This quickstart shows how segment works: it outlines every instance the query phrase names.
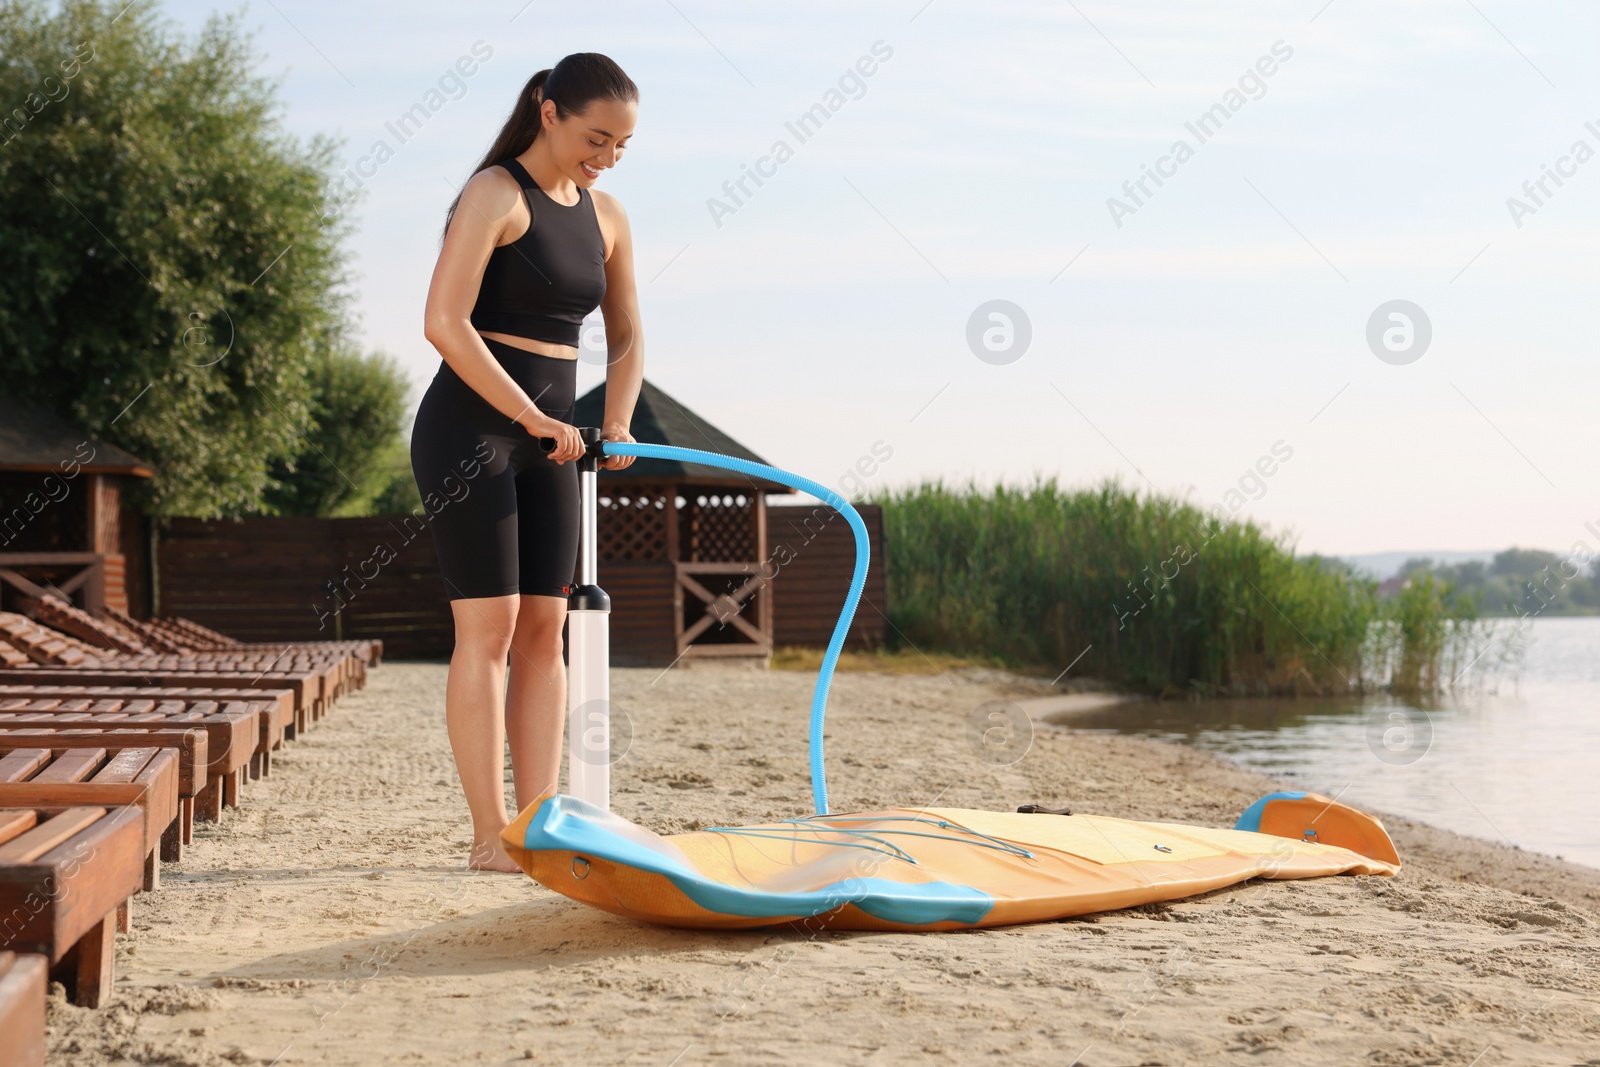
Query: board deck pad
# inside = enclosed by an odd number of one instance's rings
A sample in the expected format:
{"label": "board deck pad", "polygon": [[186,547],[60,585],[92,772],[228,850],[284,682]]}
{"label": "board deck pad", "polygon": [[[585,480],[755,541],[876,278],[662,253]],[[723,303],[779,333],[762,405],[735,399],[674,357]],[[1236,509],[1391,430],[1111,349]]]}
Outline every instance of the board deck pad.
{"label": "board deck pad", "polygon": [[691,928],[745,928],[808,920],[839,930],[948,930],[1044,921],[1193,896],[1252,878],[1288,879],[1337,875],[1393,875],[1400,859],[1378,819],[1314,793],[1278,793],[1257,800],[1232,830],[1078,814],[999,812],[951,808],[898,809],[817,816],[663,836],[575,797],[549,793],[528,806],[500,835],[507,853],[540,884],[573,899],[643,922]]}

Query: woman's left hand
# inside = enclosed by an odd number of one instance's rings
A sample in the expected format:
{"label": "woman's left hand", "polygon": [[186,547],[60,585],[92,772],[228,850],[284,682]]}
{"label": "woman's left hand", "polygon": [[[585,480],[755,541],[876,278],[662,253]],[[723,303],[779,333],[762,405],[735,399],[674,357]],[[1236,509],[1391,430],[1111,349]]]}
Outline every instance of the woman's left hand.
{"label": "woman's left hand", "polygon": [[[618,442],[635,442],[634,438],[625,427],[618,424],[608,424],[602,428],[602,440]],[[630,466],[636,457],[632,456],[619,456],[613,455],[604,457],[600,464],[603,469],[612,470],[620,470]]]}

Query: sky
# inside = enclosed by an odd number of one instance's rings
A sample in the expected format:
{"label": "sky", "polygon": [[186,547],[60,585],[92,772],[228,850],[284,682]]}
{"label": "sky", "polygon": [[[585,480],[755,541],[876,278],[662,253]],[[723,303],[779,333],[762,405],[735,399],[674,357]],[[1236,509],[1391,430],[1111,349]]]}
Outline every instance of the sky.
{"label": "sky", "polygon": [[[1107,478],[1223,508],[1286,535],[1300,553],[1353,554],[1407,549],[1600,548],[1594,228],[1600,208],[1600,9],[1577,3],[1440,2],[1108,3],[815,2],[787,7],[674,0],[627,3],[317,3],[283,0],[225,8],[182,0],[164,10],[192,35],[215,10],[235,12],[254,35],[260,73],[278,79],[282,129],[297,137],[334,136],[351,167],[385,140],[395,155],[362,180],[350,252],[363,345],[398,358],[421,393],[441,362],[421,327],[445,209],[506,118],[525,79],[572,51],[606,53],[641,87],[637,132],[622,160],[598,182],[626,208],[635,242],[646,377],[775,465],[836,487],[864,457],[888,455],[862,481],[872,490],[930,481],[1088,486]],[[388,128],[475,49],[489,54],[404,143]],[[790,126],[816,104],[829,116],[802,139]],[[603,377],[598,353],[578,366],[580,393]]]}

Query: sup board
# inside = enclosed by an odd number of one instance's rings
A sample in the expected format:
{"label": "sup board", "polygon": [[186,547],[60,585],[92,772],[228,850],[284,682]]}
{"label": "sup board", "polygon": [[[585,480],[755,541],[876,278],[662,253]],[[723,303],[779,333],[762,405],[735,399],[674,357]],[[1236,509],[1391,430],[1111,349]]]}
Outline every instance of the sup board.
{"label": "sup board", "polygon": [[1253,878],[1290,879],[1337,875],[1393,875],[1401,865],[1394,846],[1378,819],[1314,793],[1274,793],[1254,803],[1231,830],[1078,814],[1002,812],[951,808],[909,808],[807,817],[663,836],[578,798],[556,793],[529,804],[500,836],[507,853],[537,882],[572,899],[642,922],[690,928],[747,928],[804,920],[808,927],[847,930],[948,930],[1044,921],[1187,897]]}

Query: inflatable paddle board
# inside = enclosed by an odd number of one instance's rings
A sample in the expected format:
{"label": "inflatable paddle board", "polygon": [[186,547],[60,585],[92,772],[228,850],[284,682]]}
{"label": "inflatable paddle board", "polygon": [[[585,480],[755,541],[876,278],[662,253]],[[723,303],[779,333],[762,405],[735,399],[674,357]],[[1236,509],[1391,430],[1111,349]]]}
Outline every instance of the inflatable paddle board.
{"label": "inflatable paddle board", "polygon": [[1076,814],[1001,812],[950,808],[900,809],[816,816],[663,836],[570,795],[548,794],[528,806],[500,835],[507,852],[536,881],[565,896],[633,920],[678,927],[729,929],[807,920],[807,926],[844,930],[951,930],[1043,921],[1187,897],[1253,878],[1288,879],[1344,874],[1393,875],[1401,862],[1379,820],[1314,793],[1274,793],[1252,804],[1232,830]]}

